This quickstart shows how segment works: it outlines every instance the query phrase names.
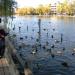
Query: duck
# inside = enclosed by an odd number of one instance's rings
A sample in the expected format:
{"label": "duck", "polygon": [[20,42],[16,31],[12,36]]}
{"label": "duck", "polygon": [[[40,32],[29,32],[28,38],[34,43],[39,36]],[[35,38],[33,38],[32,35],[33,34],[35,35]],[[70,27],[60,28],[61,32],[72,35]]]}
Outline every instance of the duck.
{"label": "duck", "polygon": [[19,32],[21,28],[22,27],[19,27]]}
{"label": "duck", "polygon": [[21,45],[17,48],[21,49],[23,47]]}
{"label": "duck", "polygon": [[75,51],[75,48],[72,50]]}
{"label": "duck", "polygon": [[55,31],[54,27],[53,30],[54,31]]}
{"label": "duck", "polygon": [[25,36],[26,39],[29,37]]}
{"label": "duck", "polygon": [[15,26],[14,24],[13,30],[15,30]]}
{"label": "duck", "polygon": [[17,37],[16,36],[16,34],[13,34],[13,38]]}
{"label": "duck", "polygon": [[72,55],[75,55],[75,53],[72,53]]}
{"label": "duck", "polygon": [[46,47],[44,46],[41,48],[46,49]]}
{"label": "duck", "polygon": [[36,39],[37,43],[39,40],[40,39]]}
{"label": "duck", "polygon": [[62,55],[63,54],[62,51],[57,51],[57,55],[58,54]]}
{"label": "duck", "polygon": [[54,58],[56,56],[53,54],[51,54],[51,57]]}
{"label": "duck", "polygon": [[32,36],[31,39],[34,39]]}
{"label": "duck", "polygon": [[59,43],[60,41],[59,40],[55,40],[55,43]]}
{"label": "duck", "polygon": [[53,38],[53,35],[51,35],[51,38]]}
{"label": "duck", "polygon": [[65,47],[63,47],[63,52],[65,49]]}
{"label": "duck", "polygon": [[62,62],[62,64],[61,62],[62,66],[66,67],[70,67],[69,66],[67,62]]}
{"label": "duck", "polygon": [[34,49],[34,51],[33,49],[31,53],[34,55],[37,53],[37,50]]}
{"label": "duck", "polygon": [[23,37],[20,37],[20,40],[23,40]]}
{"label": "duck", "polygon": [[49,23],[51,23],[50,21]]}
{"label": "duck", "polygon": [[12,29],[15,30],[15,28]]}
{"label": "duck", "polygon": [[47,52],[51,53],[51,48],[46,50],[49,51]]}
{"label": "duck", "polygon": [[75,47],[73,50],[73,53],[75,53]]}
{"label": "duck", "polygon": [[50,42],[46,42],[47,47],[49,43]]}
{"label": "duck", "polygon": [[40,34],[40,32],[36,32],[39,34]]}
{"label": "duck", "polygon": [[41,47],[41,44],[38,45]]}
{"label": "duck", "polygon": [[72,54],[73,55],[75,55],[75,49],[74,47]]}
{"label": "duck", "polygon": [[51,49],[52,48],[56,47],[53,45],[55,44],[51,45]]}
{"label": "duck", "polygon": [[45,31],[46,31],[46,29],[42,29]]}
{"label": "duck", "polygon": [[25,43],[21,43],[21,44],[23,48],[27,46],[26,45]]}
{"label": "duck", "polygon": [[34,32],[34,29],[31,30]]}

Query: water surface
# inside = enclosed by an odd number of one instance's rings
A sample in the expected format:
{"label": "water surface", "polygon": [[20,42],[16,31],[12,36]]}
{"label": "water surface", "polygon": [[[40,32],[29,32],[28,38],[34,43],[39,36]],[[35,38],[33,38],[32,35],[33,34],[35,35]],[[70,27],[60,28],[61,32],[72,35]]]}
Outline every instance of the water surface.
{"label": "water surface", "polygon": [[[23,60],[25,60],[29,61],[32,67],[34,75],[75,75],[75,49],[74,51],[75,45],[75,17],[35,17],[37,16],[27,17],[17,16],[17,17],[13,19],[12,24],[11,23],[9,19],[8,26],[10,29],[10,33],[12,37],[14,33],[17,36],[11,39],[14,45],[17,50],[17,51],[21,56]],[[61,63],[62,63],[64,62],[68,63],[68,68],[63,66]],[[40,25],[38,24],[39,18],[41,19],[40,24]],[[32,51],[38,51],[34,54],[31,54],[34,52]],[[51,47],[54,46],[53,48]],[[19,28],[20,26],[20,30]]]}

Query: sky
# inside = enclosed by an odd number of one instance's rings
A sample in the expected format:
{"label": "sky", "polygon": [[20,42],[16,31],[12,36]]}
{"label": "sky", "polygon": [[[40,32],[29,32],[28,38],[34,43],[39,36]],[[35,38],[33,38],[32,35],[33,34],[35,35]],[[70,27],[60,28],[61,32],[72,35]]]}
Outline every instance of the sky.
{"label": "sky", "polygon": [[18,4],[18,7],[22,7],[26,6],[29,7],[36,7],[41,4],[45,5],[48,4],[53,4],[64,0],[16,0]]}

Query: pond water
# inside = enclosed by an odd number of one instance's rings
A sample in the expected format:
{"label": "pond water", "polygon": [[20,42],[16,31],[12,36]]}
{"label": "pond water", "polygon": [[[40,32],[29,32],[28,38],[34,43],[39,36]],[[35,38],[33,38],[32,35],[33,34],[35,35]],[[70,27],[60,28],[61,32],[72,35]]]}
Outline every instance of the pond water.
{"label": "pond water", "polygon": [[[33,71],[34,75],[75,75],[75,17],[39,17],[35,16],[27,17],[19,16],[15,16],[17,17],[13,19],[12,23],[11,25],[11,20],[9,20],[8,25],[8,26],[10,30],[9,32],[12,39],[11,40],[17,50],[17,51],[20,55],[23,60],[27,60],[31,64]],[[62,64],[64,63],[68,64],[66,65]]]}

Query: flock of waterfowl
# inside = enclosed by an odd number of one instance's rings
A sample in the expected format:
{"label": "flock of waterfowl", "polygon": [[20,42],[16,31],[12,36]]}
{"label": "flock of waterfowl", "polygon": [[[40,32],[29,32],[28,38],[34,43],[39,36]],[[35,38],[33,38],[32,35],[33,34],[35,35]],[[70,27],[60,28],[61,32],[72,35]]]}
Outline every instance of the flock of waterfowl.
{"label": "flock of waterfowl", "polygon": [[[45,31],[47,35],[47,37],[51,36],[50,37],[54,42],[54,44],[52,44],[48,41],[45,42],[45,45],[42,45],[41,41],[40,43],[41,37],[40,39],[41,35],[41,27],[40,29],[41,25],[41,19],[38,19],[37,25],[38,23],[39,31],[37,33],[39,37],[37,38],[36,39],[36,43],[34,45],[30,45],[23,42],[19,45],[18,44],[18,49],[21,49],[27,47],[31,47],[32,51],[31,49],[30,54],[34,55],[35,56],[38,52],[40,48],[40,52],[42,48],[44,50],[48,52],[49,52],[49,53],[53,59],[54,57],[55,59],[56,54],[57,55],[63,56],[66,49],[66,47],[65,46],[61,47],[61,50],[57,50],[56,49],[56,53],[53,53],[53,50],[56,48],[57,49],[59,48],[55,45],[60,44],[61,46],[64,40],[63,36],[64,38],[64,34],[62,33],[60,33],[60,38],[59,39],[55,39],[55,38],[54,34],[50,35],[49,35],[48,30],[49,29],[43,28],[44,33]],[[20,41],[24,41],[24,39],[28,39],[29,36],[27,35],[23,36],[25,37],[20,36],[19,39]],[[65,67],[69,67],[68,62],[64,61],[66,62],[62,62],[61,65]],[[23,29],[22,28],[21,26],[18,27],[19,33],[19,34],[22,32],[19,32]],[[13,33],[13,36],[11,37],[15,38],[18,37],[16,36],[18,35]],[[75,55],[75,47],[72,52],[72,55]],[[34,40],[33,34],[31,37],[30,35],[30,39],[33,40]],[[13,26],[12,30],[15,31],[16,28],[14,24],[14,28]],[[29,27],[28,24],[26,30],[29,31]],[[55,28],[52,29],[54,33],[56,30]],[[35,29],[32,29],[32,32],[35,33]],[[22,24],[21,21],[20,24]],[[21,56],[23,55],[21,54],[20,54]],[[50,21],[49,24],[51,23]]]}

